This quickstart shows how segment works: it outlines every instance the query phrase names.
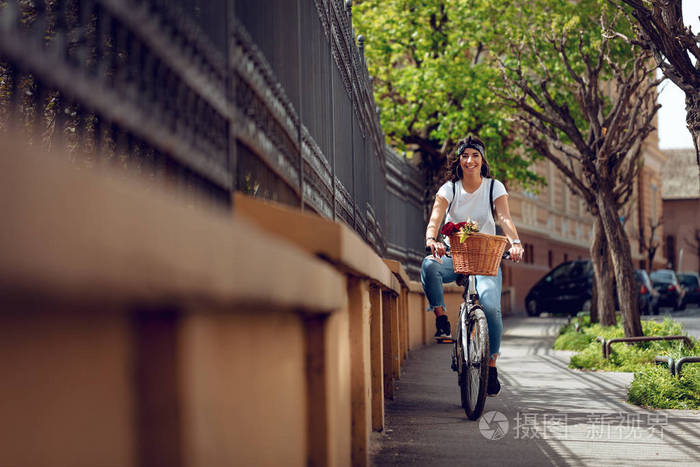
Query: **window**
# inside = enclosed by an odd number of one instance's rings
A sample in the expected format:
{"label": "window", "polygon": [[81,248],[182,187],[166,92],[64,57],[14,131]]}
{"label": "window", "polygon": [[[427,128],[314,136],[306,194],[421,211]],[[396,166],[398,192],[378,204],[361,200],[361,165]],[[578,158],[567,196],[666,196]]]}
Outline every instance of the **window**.
{"label": "window", "polygon": [[564,253],[564,260],[562,261],[567,262],[568,260],[568,254],[566,253]]}
{"label": "window", "polygon": [[547,281],[557,281],[563,278],[569,277],[573,268],[576,265],[573,263],[569,264],[563,264],[557,267],[548,277],[551,278]]}
{"label": "window", "polygon": [[654,280],[660,280],[673,281],[674,279],[675,274],[671,271],[667,270],[655,270],[657,271],[652,271],[650,275],[650,278]]}
{"label": "window", "polygon": [[534,191],[531,191],[526,189],[522,191],[522,194],[526,197],[531,199],[536,200],[538,196]]}
{"label": "window", "polygon": [[525,263],[531,264],[534,263],[534,250],[533,245],[528,243],[524,243],[523,245],[524,251],[523,259]]}
{"label": "window", "polygon": [[553,254],[552,250],[548,250],[548,267],[551,268],[552,268],[553,264]]}
{"label": "window", "polygon": [[691,274],[678,274],[678,278],[681,285],[685,286],[688,291],[694,291],[699,286],[699,282],[697,277]]}
{"label": "window", "polygon": [[668,262],[671,266],[671,269],[675,269],[675,264],[676,260],[675,255],[675,239],[673,235],[668,235],[666,238],[666,257]]}

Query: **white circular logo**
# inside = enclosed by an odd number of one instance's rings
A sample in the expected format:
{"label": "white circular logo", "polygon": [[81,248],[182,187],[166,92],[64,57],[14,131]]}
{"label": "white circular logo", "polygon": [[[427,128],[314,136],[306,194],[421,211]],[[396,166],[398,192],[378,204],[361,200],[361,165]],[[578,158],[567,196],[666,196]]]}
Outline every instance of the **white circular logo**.
{"label": "white circular logo", "polygon": [[509,421],[503,413],[496,411],[488,411],[479,419],[479,429],[481,433],[486,439],[493,440],[498,440],[504,438],[509,429]]}

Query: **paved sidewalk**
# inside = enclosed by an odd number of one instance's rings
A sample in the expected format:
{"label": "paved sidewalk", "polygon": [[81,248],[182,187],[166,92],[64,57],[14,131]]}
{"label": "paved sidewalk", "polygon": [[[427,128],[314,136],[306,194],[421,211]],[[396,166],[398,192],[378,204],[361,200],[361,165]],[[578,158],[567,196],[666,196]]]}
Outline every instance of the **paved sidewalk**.
{"label": "paved sidewalk", "polygon": [[449,367],[450,345],[432,345],[411,352],[402,372],[395,400],[387,403],[385,432],[372,434],[372,461],[373,465],[458,465],[501,466],[512,465],[541,466],[548,465],[635,466],[652,461],[653,465],[700,466],[700,411],[648,410],[626,403],[626,387],[632,379],[632,374],[573,371],[567,368],[570,352],[550,350],[564,318],[512,318],[505,321],[499,368],[503,389],[498,397],[488,398],[485,413],[479,422],[468,421],[461,407],[456,375]]}

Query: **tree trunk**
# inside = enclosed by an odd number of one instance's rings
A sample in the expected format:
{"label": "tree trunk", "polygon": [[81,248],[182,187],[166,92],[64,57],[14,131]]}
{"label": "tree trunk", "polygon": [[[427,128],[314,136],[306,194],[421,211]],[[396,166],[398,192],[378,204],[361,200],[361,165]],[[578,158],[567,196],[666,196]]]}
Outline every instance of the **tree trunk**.
{"label": "tree trunk", "polygon": [[[597,303],[598,299],[598,293],[597,289],[598,289],[596,276],[595,267],[594,267],[593,276],[592,293],[590,309],[589,315],[591,324],[600,322],[599,321],[598,307]],[[595,265],[594,261],[593,259],[593,263]]]}
{"label": "tree trunk", "polygon": [[604,326],[616,325],[615,309],[613,291],[613,284],[611,274],[612,268],[608,243],[599,216],[595,216],[594,221],[593,230],[594,234],[593,241],[590,249],[594,274],[594,279],[593,296],[591,302],[591,322],[599,322]]}
{"label": "tree trunk", "polygon": [[634,277],[634,270],[629,241],[616,212],[613,207],[612,195],[602,189],[597,195],[596,202],[602,224],[607,240],[616,280],[618,300],[622,317],[625,337],[643,336],[638,306],[638,297]]}
{"label": "tree trunk", "polygon": [[692,136],[696,152],[696,160],[698,167],[698,175],[700,180],[700,91],[698,91],[693,94],[686,92],[686,113],[687,111],[686,120],[687,126]]}
{"label": "tree trunk", "polygon": [[647,272],[649,272],[653,271],[653,260],[655,256],[656,251],[658,247],[650,247],[648,250],[648,261]]}

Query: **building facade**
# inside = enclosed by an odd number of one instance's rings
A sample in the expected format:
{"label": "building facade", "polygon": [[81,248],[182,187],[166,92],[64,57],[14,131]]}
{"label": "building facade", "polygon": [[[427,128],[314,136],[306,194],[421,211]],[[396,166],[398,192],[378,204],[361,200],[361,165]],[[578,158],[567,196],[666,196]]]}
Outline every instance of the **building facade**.
{"label": "building facade", "polygon": [[593,219],[586,210],[583,201],[569,190],[561,176],[550,161],[543,160],[536,163],[532,170],[546,179],[547,184],[537,192],[509,188],[511,215],[516,226],[525,251],[522,263],[503,262],[503,294],[502,309],[504,314],[521,312],[525,310],[524,299],[530,288],[550,270],[565,261],[590,258],[589,248],[592,236]]}
{"label": "building facade", "polygon": [[680,272],[700,272],[700,184],[694,149],[683,149],[679,150],[665,150],[669,161],[664,167],[662,173],[664,182],[662,186],[663,206],[663,224],[664,228],[663,247],[668,267]]}
{"label": "building facade", "polygon": [[[525,250],[525,255],[522,263],[503,262],[503,292],[502,309],[504,314],[524,312],[525,306],[524,299],[531,287],[553,268],[567,260],[590,259],[590,248],[593,232],[593,219],[584,202],[568,188],[563,177],[549,160],[541,160],[536,163],[532,170],[546,179],[546,185],[536,192],[509,187],[511,213]],[[652,226],[658,224],[663,214],[661,169],[665,164],[667,156],[658,149],[658,137],[654,132],[646,142],[642,153],[643,165],[630,202],[621,214],[621,222],[625,223],[635,267],[646,269],[648,264],[647,245],[658,245],[651,270],[662,267],[667,263],[661,240],[663,236],[663,223],[657,226],[652,234]]]}

